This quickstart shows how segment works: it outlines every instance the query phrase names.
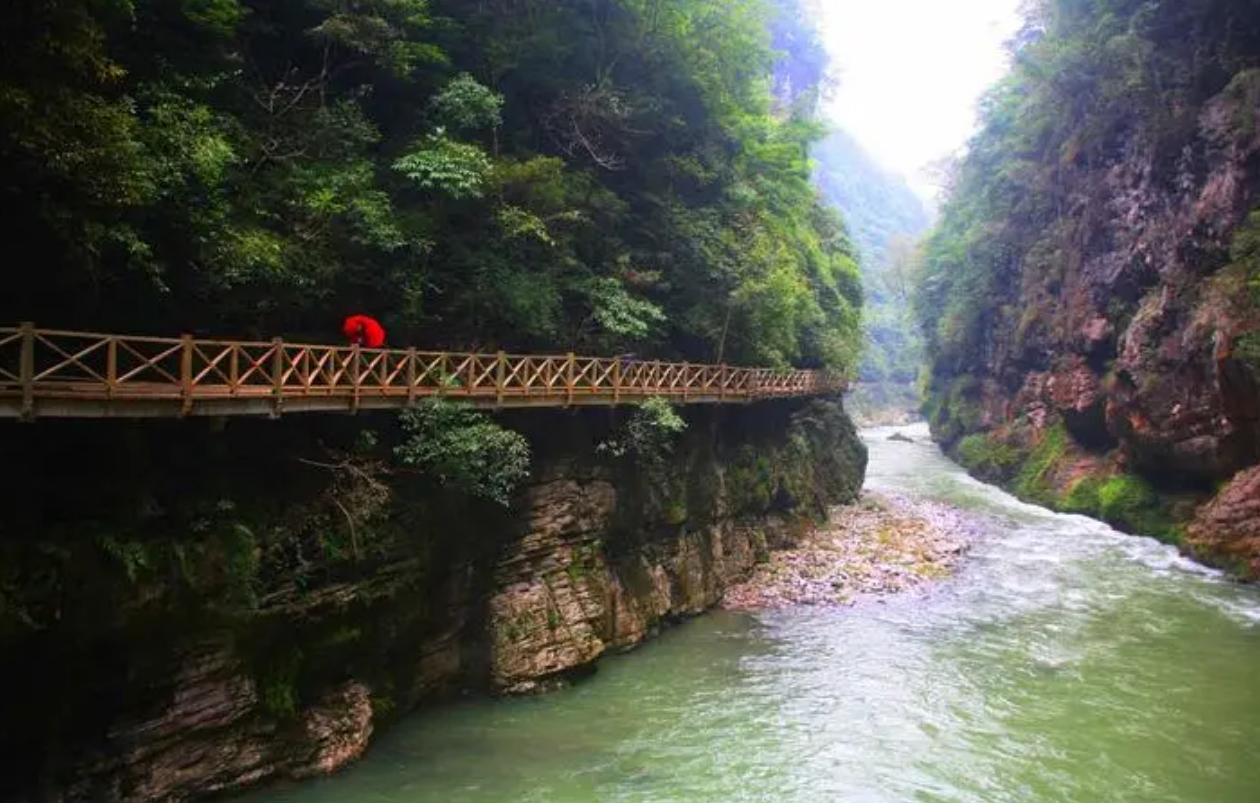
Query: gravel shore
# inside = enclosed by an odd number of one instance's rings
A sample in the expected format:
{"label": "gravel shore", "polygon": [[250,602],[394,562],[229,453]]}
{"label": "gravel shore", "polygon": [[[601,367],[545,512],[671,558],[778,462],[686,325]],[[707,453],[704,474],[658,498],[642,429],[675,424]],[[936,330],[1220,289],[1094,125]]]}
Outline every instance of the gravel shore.
{"label": "gravel shore", "polygon": [[763,610],[803,605],[822,606],[849,606],[862,597],[883,596],[912,590],[949,575],[960,559],[972,535],[972,527],[960,512],[946,505],[912,500],[895,494],[866,492],[857,504],[833,510],[830,523],[806,537],[795,549],[774,553],[768,563],[758,566],[749,580],[727,591],[722,606],[738,610]]}

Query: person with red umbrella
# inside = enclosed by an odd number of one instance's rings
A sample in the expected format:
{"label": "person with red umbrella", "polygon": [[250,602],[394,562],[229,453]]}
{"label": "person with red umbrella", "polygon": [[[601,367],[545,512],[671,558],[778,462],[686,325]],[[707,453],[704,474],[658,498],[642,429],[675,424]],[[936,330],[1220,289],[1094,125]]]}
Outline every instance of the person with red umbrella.
{"label": "person with red umbrella", "polygon": [[374,349],[381,348],[385,342],[385,331],[380,323],[369,316],[358,314],[347,317],[343,324],[343,332],[353,345]]}

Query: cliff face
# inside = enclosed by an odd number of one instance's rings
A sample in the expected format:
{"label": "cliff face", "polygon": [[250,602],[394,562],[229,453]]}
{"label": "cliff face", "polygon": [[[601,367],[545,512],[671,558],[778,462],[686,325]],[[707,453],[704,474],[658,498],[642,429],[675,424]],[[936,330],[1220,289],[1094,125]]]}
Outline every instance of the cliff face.
{"label": "cliff face", "polygon": [[1240,502],[1252,486],[1247,470],[1260,462],[1260,17],[1257,0],[1048,0],[1029,5],[1008,77],[991,91],[982,106],[983,125],[951,180],[950,198],[927,244],[915,302],[928,344],[930,374],[926,412],[937,438],[970,470],[1053,507],[1096,516],[1127,530],[1163,538],[1244,577],[1260,577],[1253,508]]}
{"label": "cliff face", "polygon": [[1207,104],[1194,123],[1195,135],[1173,164],[1147,144],[1131,142],[1118,163],[1100,175],[1090,176],[1072,202],[1080,205],[1079,256],[1064,266],[1063,274],[1027,270],[1022,273],[1021,314],[1015,327],[995,330],[994,349],[987,362],[981,406],[1004,420],[1048,414],[1058,417],[1078,444],[1098,447],[1119,444],[1124,465],[1144,475],[1168,474],[1186,483],[1211,483],[1227,479],[1260,456],[1255,374],[1235,351],[1237,340],[1260,325],[1248,301],[1242,277],[1229,268],[1233,235],[1255,203],[1260,176],[1260,140],[1253,126],[1239,126],[1236,120],[1256,117],[1260,74],[1247,74]]}
{"label": "cliff face", "polygon": [[[192,517],[195,535],[167,531],[179,548],[168,555],[155,547],[137,548],[114,530],[125,519],[68,512],[54,527],[38,493],[31,493],[20,508],[41,510],[29,518],[10,514],[6,530],[21,533],[25,543],[8,542],[8,566],[43,567],[58,574],[43,585],[17,586],[14,574],[4,575],[3,686],[6,753],[26,763],[28,774],[9,773],[3,799],[60,801],[186,800],[271,779],[304,778],[340,768],[365,750],[375,729],[417,706],[460,689],[514,694],[546,688],[576,672],[588,671],[606,650],[633,647],[672,619],[705,611],[774,547],[826,514],[827,507],[856,498],[864,473],[866,454],[838,402],[781,402],[731,409],[687,410],[688,429],[665,463],[605,459],[593,447],[608,435],[614,415],[604,412],[520,414],[536,450],[533,478],[508,511],[451,497],[398,479],[383,510],[349,526],[323,509],[330,488],[346,481],[337,474],[292,459],[299,447],[314,445],[288,423],[229,422],[227,431],[191,438],[181,459],[190,472],[216,476],[233,463],[245,474],[226,486],[200,490],[219,498],[209,513]],[[127,435],[94,435],[89,445],[151,455],[151,445],[176,434],[127,427]],[[148,487],[147,508],[178,502],[136,470],[127,486]],[[252,561],[257,569],[245,596],[235,587],[231,566]],[[247,550],[232,549],[237,528],[253,530]],[[195,583],[180,575],[180,552],[196,566]],[[151,475],[170,477],[177,468],[164,463]],[[32,462],[55,464],[63,455],[44,455]],[[40,440],[87,446],[82,438]],[[315,538],[293,536],[311,524]],[[288,458],[267,457],[283,445]]]}
{"label": "cliff face", "polygon": [[1006,288],[985,311],[983,345],[967,360],[937,359],[930,411],[934,431],[967,466],[990,478],[1007,481],[1026,495],[1063,508],[1099,516],[1124,528],[1179,541],[1200,557],[1226,566],[1243,576],[1260,577],[1260,544],[1255,540],[1256,511],[1242,502],[1255,479],[1247,469],[1260,461],[1260,366],[1245,346],[1260,326],[1260,314],[1247,286],[1249,265],[1239,246],[1256,228],[1247,218],[1260,196],[1259,73],[1243,72],[1198,110],[1183,110],[1184,146],[1173,152],[1146,137],[1133,135],[1106,166],[1076,172],[1061,203],[1066,211],[1041,242],[1026,253]]}

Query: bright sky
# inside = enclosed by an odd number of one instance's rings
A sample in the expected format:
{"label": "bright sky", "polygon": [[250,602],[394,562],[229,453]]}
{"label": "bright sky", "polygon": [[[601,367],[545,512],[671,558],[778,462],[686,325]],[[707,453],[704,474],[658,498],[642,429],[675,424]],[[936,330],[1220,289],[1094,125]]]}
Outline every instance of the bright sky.
{"label": "bright sky", "polygon": [[816,0],[822,15],[821,24],[840,82],[831,106],[831,116],[885,167],[906,177],[924,198],[934,198],[935,190],[923,169],[931,163],[961,149],[974,131],[977,99],[1006,72],[1007,60],[1003,45],[1019,28],[1018,0]]}

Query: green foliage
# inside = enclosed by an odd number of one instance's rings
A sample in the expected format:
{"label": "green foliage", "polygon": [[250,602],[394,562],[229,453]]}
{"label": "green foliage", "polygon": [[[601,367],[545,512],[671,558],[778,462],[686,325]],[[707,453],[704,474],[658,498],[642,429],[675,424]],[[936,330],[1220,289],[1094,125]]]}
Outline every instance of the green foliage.
{"label": "green foliage", "polygon": [[619,279],[609,277],[600,277],[592,281],[589,295],[593,318],[611,342],[626,342],[645,339],[655,332],[658,326],[666,321],[667,317],[659,306],[650,301],[633,296]]}
{"label": "green foliage", "polygon": [[100,537],[99,542],[101,547],[123,570],[130,582],[136,583],[142,572],[150,567],[150,556],[145,544],[137,541],[121,540],[111,535]]}
{"label": "green foliage", "polygon": [[1172,543],[1180,542],[1180,533],[1172,524],[1159,494],[1143,479],[1134,475],[1121,475],[1106,482],[1098,491],[1099,512],[1102,519],[1125,529]]}
{"label": "green foliage", "polygon": [[421,188],[442,191],[454,199],[479,198],[483,193],[485,180],[492,167],[490,159],[478,146],[451,140],[441,132],[427,138],[419,149],[398,159],[393,165],[394,169],[414,182]]}
{"label": "green foliage", "polygon": [[987,479],[998,480],[1008,478],[1021,463],[1023,456],[1019,450],[1012,446],[996,440],[990,435],[978,433],[965,436],[955,447],[955,454],[960,464],[969,470]]}
{"label": "green foliage", "polygon": [[384,318],[394,343],[439,346],[489,345],[513,350],[650,351],[663,358],[855,369],[860,343],[861,281],[843,224],[826,210],[810,185],[809,149],[823,133],[811,117],[826,59],[802,6],[761,0],[651,2],[466,4],[450,0],[300,0],[275,4],[246,0],[61,0],[1,12],[0,195],[12,211],[0,220],[3,235],[40,255],[41,270],[20,272],[0,300],[0,318],[70,321],[81,327],[133,328],[138,315],[154,330],[335,338],[334,320],[353,306]]}
{"label": "green foliage", "polygon": [[624,424],[619,435],[598,445],[597,452],[615,458],[631,455],[642,465],[659,466],[671,452],[677,439],[687,428],[687,423],[669,402],[659,397],[652,397],[639,404]]}
{"label": "green foliage", "polygon": [[300,696],[297,683],[305,658],[303,651],[293,646],[267,646],[268,653],[260,660],[255,679],[258,691],[259,704],[266,713],[280,721],[295,718],[300,708]]}
{"label": "green foliage", "polygon": [[516,487],[529,476],[530,452],[528,441],[519,433],[504,428],[485,415],[464,404],[434,398],[425,400],[415,407],[400,414],[400,420],[407,437],[395,450],[396,457],[405,465],[417,468],[451,489],[507,506]]}
{"label": "green foliage", "polygon": [[981,385],[977,378],[967,373],[953,378],[943,377],[931,377],[925,396],[924,413],[930,425],[935,438],[947,446],[951,446],[966,435],[978,431],[984,418],[979,396]]}
{"label": "green foliage", "polygon": [[777,487],[777,479],[774,466],[768,457],[746,447],[740,451],[727,473],[727,486],[728,496],[736,512],[746,514],[760,514],[769,508]]}
{"label": "green foliage", "polygon": [[1092,475],[1088,475],[1076,481],[1069,487],[1061,505],[1066,512],[1101,517],[1101,502],[1099,496],[1103,485],[1107,482],[1106,478]]}
{"label": "green foliage", "polygon": [[240,523],[235,523],[219,536],[219,543],[223,552],[223,567],[224,583],[229,603],[241,609],[252,609],[257,607],[257,587],[260,568],[258,542],[251,529]]}
{"label": "green foliage", "polygon": [[1260,378],[1260,332],[1250,332],[1238,338],[1235,344],[1235,356],[1247,363],[1258,378]]}
{"label": "green foliage", "polygon": [[1157,538],[1167,543],[1179,544],[1183,535],[1174,523],[1168,502],[1145,480],[1133,474],[1121,474],[1113,477],[1087,476],[1079,480],[1071,487],[1058,506],[1066,511],[1095,517],[1126,531]]}
{"label": "green foliage", "polygon": [[484,86],[468,73],[462,73],[450,81],[442,91],[434,97],[432,104],[435,114],[442,123],[457,130],[474,130],[497,127],[502,123],[501,112],[504,102],[503,96]]}
{"label": "green foliage", "polygon": [[818,166],[814,179],[823,197],[843,214],[858,253],[867,304],[863,321],[865,349],[859,375],[864,382],[910,382],[914,379],[923,360],[922,341],[911,305],[911,289],[922,259],[914,242],[926,232],[930,221],[923,205],[902,179],[884,172],[845,131],[834,131],[812,150]]}
{"label": "green foliage", "polygon": [[1254,306],[1260,307],[1260,209],[1252,211],[1241,225],[1235,230],[1231,245],[1231,262],[1241,270]]}
{"label": "green foliage", "polygon": [[949,196],[936,229],[927,240],[923,271],[915,295],[915,310],[923,326],[929,359],[940,374],[957,374],[980,368],[995,335],[1027,346],[1053,316],[1065,275],[1081,258],[1081,245],[1096,222],[1092,205],[1077,202],[1086,184],[1137,153],[1151,153],[1156,168],[1152,180],[1174,191],[1175,167],[1191,147],[1200,111],[1209,99],[1223,92],[1241,106],[1254,94],[1253,69],[1260,65],[1260,5],[1228,0],[1039,0],[1028,5],[1027,27],[1013,44],[1013,72],[988,93],[981,105],[982,127],[949,177]]}
{"label": "green foliage", "polygon": [[1043,503],[1053,503],[1052,489],[1048,482],[1051,472],[1060,465],[1067,452],[1070,438],[1065,428],[1060,424],[1044,430],[1040,442],[1028,456],[1021,467],[1014,481],[1015,492],[1021,497]]}

